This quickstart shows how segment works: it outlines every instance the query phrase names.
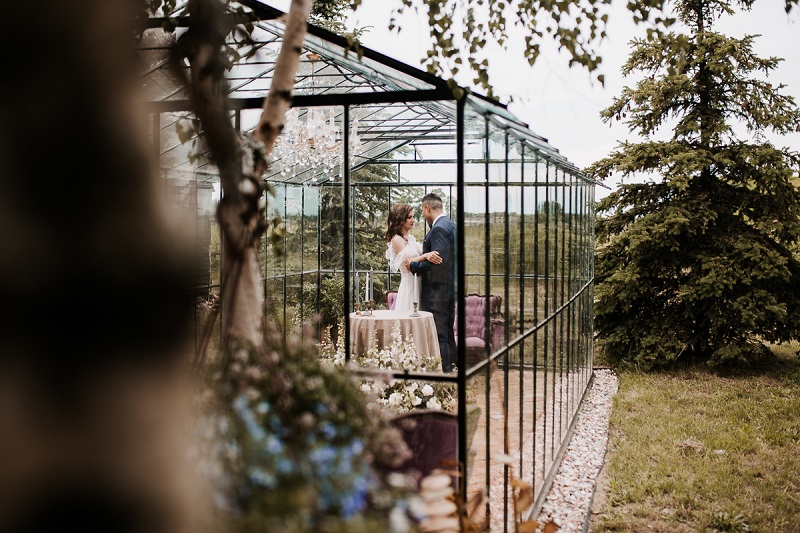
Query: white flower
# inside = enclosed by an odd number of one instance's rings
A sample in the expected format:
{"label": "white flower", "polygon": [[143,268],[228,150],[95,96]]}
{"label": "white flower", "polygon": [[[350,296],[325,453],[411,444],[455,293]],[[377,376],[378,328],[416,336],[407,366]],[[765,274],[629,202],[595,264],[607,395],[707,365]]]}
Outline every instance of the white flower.
{"label": "white flower", "polygon": [[432,409],[441,409],[441,405],[439,401],[436,397],[432,397],[427,401],[426,406],[427,408]]}
{"label": "white flower", "polygon": [[392,406],[399,405],[402,401],[402,396],[399,392],[395,392],[390,395],[390,396],[388,400],[390,405],[394,405]]}
{"label": "white flower", "polygon": [[[419,384],[416,382],[412,382],[406,386],[409,393],[414,393],[419,388]],[[423,394],[424,392],[424,387],[423,389]]]}
{"label": "white flower", "polygon": [[361,391],[365,393],[369,393],[372,392],[372,387],[367,383],[363,383],[361,386]]}
{"label": "white flower", "polygon": [[422,400],[419,396],[415,395],[413,395],[412,400],[412,404],[415,406],[417,406],[421,404]]}
{"label": "white flower", "polygon": [[421,388],[421,393],[426,396],[430,396],[433,395],[433,389],[431,385],[430,384],[426,384]]}

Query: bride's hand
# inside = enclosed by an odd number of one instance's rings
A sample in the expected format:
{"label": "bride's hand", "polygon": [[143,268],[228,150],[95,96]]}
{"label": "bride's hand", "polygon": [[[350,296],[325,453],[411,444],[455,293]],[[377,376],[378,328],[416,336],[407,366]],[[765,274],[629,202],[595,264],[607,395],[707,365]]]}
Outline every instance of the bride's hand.
{"label": "bride's hand", "polygon": [[444,261],[443,260],[437,251],[433,251],[426,254],[428,256],[427,259],[430,262],[434,264],[440,264]]}

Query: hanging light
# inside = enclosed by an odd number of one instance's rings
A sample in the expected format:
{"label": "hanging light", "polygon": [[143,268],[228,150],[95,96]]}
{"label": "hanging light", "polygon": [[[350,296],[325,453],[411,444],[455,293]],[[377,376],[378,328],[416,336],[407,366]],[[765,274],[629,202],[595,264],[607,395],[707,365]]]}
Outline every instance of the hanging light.
{"label": "hanging light", "polygon": [[[302,120],[296,108],[291,108],[286,115],[283,133],[277,138],[274,150],[275,155],[281,159],[282,166],[281,175],[294,175],[308,169],[319,169],[325,177],[329,175],[343,160],[344,147],[341,138],[341,130],[336,122],[334,109],[326,109],[310,108]],[[349,146],[350,161],[352,165],[356,153],[360,152],[362,145],[358,132],[359,122],[355,115],[350,127]],[[322,57],[317,54],[310,53],[306,55],[312,63],[312,94],[315,88],[315,63]]]}

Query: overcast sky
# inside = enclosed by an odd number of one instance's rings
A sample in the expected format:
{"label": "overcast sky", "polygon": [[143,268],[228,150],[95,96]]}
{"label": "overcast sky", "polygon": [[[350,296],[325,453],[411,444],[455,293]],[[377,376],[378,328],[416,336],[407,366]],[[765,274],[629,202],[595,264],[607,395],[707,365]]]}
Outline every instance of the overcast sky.
{"label": "overcast sky", "polygon": [[[508,108],[535,132],[543,136],[577,167],[583,168],[607,155],[622,139],[636,140],[624,123],[614,123],[611,127],[601,121],[599,114],[626,85],[634,86],[635,81],[621,77],[620,70],[629,53],[629,42],[634,37],[644,35],[644,28],[631,23],[625,0],[613,0],[607,31],[609,36],[597,48],[604,61],[599,69],[605,76],[606,84],[602,86],[581,67],[567,67],[567,55],[558,52],[554,46],[545,47],[533,67],[529,66],[521,53],[524,35],[520,30],[514,35],[508,52],[492,51],[490,58],[490,79],[496,95],[506,104],[513,98]],[[742,13],[720,20],[715,27],[717,31],[739,38],[747,34],[760,34],[755,43],[755,50],[761,57],[776,56],[786,59],[771,77],[773,82],[786,84],[785,94],[793,95],[800,104],[800,9],[796,8],[788,16],[784,11],[784,0],[758,0],[750,13]],[[401,0],[364,0],[350,22],[357,27],[373,26],[362,38],[363,45],[419,68],[429,45],[426,12],[415,14],[410,9],[398,23],[402,29],[399,34],[387,30],[392,5],[400,5]],[[800,133],[781,138],[770,137],[777,144],[800,152]],[[288,0],[269,2],[281,9],[288,9]],[[609,190],[597,187],[597,198],[605,196]],[[472,76],[457,80],[464,85]],[[612,180],[606,184],[614,188],[616,182]]]}

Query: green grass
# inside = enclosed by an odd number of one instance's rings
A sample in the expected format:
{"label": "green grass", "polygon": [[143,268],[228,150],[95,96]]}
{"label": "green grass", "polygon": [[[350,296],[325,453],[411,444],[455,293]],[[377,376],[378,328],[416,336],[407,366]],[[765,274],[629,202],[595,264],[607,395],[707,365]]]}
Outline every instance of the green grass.
{"label": "green grass", "polygon": [[704,369],[686,369],[657,373],[624,372],[620,374],[619,389],[614,402],[607,460],[608,489],[593,520],[592,531],[709,531],[800,532],[800,359],[795,344],[774,348],[776,360],[756,368],[725,374]]}

